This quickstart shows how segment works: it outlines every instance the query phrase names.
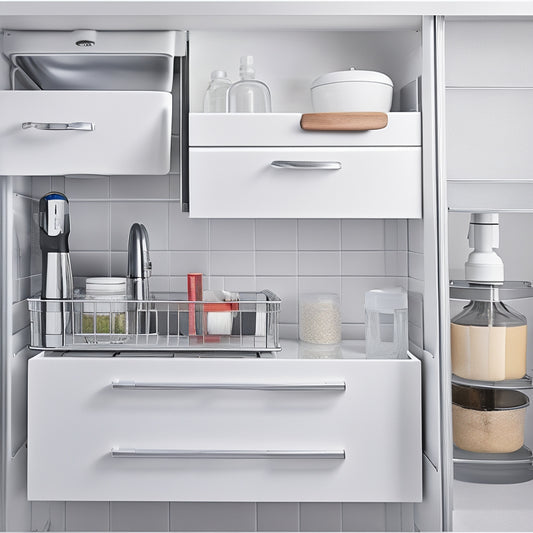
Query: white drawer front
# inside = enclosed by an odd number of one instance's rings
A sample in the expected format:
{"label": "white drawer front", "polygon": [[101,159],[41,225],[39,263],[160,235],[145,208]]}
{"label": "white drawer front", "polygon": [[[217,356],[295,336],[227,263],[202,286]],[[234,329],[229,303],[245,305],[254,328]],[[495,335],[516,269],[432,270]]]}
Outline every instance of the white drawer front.
{"label": "white drawer front", "polygon": [[[170,170],[171,94],[161,92],[66,91],[65,91],[0,91],[0,175],[131,174],[165,174]],[[84,123],[75,127],[83,129],[50,130],[33,127],[22,128],[22,123],[34,123],[40,125],[52,124],[54,129],[59,124]],[[90,131],[91,123],[95,129]]]}
{"label": "white drawer front", "polygon": [[[189,157],[190,179],[190,217],[237,218],[418,218],[422,215],[421,148],[393,147],[381,148],[358,148],[191,148]],[[298,164],[328,162],[339,163],[341,168],[328,170],[283,168],[273,168],[273,161],[294,162]]]}
{"label": "white drawer front", "polygon": [[[30,500],[233,501],[418,501],[421,497],[421,434],[420,367],[419,361],[330,361],[135,359],[83,359],[38,357],[30,360],[29,385],[28,495]],[[178,390],[113,389],[113,380],[151,384],[212,384],[295,386],[296,390],[243,390],[200,388]],[[346,384],[346,390],[297,390],[301,385],[310,384]],[[153,457],[171,451],[180,452],[173,458]],[[133,457],[112,457],[113,449]],[[230,458],[218,458],[218,452],[237,454]],[[272,457],[272,453],[285,452],[289,457]],[[208,458],[197,456],[208,451]]]}
{"label": "white drawer front", "polygon": [[420,113],[388,113],[388,126],[383,129],[357,132],[305,131],[300,128],[301,113],[225,114],[191,113],[189,117],[189,144],[196,147],[217,146],[348,146],[421,146]]}

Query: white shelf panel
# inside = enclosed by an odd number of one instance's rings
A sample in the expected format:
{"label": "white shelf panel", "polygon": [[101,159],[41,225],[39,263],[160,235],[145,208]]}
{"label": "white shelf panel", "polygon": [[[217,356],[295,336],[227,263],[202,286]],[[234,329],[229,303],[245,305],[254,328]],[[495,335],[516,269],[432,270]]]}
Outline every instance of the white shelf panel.
{"label": "white shelf panel", "polygon": [[448,180],[448,206],[450,211],[461,212],[502,212],[533,213],[533,180],[474,180],[468,179],[458,180]]}
{"label": "white shelf panel", "polygon": [[531,505],[533,490],[533,481],[522,483],[505,485],[493,484],[483,484],[454,481],[453,516],[453,531],[531,531],[533,522],[533,509]]}

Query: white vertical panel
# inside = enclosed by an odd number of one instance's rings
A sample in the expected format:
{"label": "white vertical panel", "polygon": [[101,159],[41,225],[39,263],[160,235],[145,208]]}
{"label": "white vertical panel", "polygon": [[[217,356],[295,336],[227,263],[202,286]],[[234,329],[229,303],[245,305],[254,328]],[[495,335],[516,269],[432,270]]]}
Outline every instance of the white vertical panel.
{"label": "white vertical panel", "polygon": [[533,47],[533,21],[517,20],[499,21],[479,20],[472,21],[456,21],[447,23],[446,56],[447,60],[446,73],[446,86],[524,87],[533,87],[533,64],[531,60],[531,51]]}
{"label": "white vertical panel", "polygon": [[[438,95],[443,93],[444,80],[439,80],[439,61],[444,51],[444,47],[441,18],[423,17],[423,77],[422,81],[423,159],[423,209],[424,213],[423,230],[423,271],[424,293],[423,307],[424,311],[423,333],[424,339],[423,350],[418,354],[423,361],[424,405],[423,443],[425,453],[429,453],[435,463],[440,464],[440,428],[439,423],[441,416],[439,400],[440,396],[439,333],[438,298],[439,280],[438,248],[439,244],[438,217],[441,206],[437,205],[438,168],[437,145]],[[414,504],[414,513],[418,528],[424,531],[442,528],[442,504],[440,491],[441,481],[440,474],[433,467],[430,461],[424,458],[424,496],[422,504]],[[410,271],[412,266],[416,267],[412,260],[419,253],[413,253],[411,258]],[[413,245],[415,250],[420,250],[420,241]],[[426,474],[429,468],[433,469],[432,476]],[[434,420],[434,424],[428,425],[428,420]],[[417,267],[414,274],[421,275]],[[434,385],[429,387],[428,381]]]}
{"label": "white vertical panel", "polygon": [[440,511],[442,504],[442,499],[441,484],[440,480],[441,476],[429,460],[424,455],[423,468],[423,498],[424,504],[414,504],[414,514],[415,530],[427,532],[430,531],[442,531],[442,517]]}

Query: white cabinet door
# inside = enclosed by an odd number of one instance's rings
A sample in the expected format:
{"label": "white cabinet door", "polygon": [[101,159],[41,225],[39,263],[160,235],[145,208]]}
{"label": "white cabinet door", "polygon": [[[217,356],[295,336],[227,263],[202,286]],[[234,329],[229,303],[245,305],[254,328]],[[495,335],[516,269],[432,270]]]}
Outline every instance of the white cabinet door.
{"label": "white cabinet door", "polygon": [[[421,388],[419,360],[285,360],[277,359],[105,358],[37,357],[29,362],[28,467],[28,496],[29,500],[162,501],[346,501],[379,502],[421,501]],[[220,453],[232,453],[232,457],[221,457]]]}
{"label": "white cabinet door", "polygon": [[162,92],[67,91],[0,91],[0,175],[127,174],[164,174],[169,171],[170,161],[171,94]]}
{"label": "white cabinet door", "polygon": [[[190,185],[190,217],[238,218],[420,218],[422,214],[421,148],[415,147],[249,148],[189,148]],[[308,168],[322,164],[330,169]]]}

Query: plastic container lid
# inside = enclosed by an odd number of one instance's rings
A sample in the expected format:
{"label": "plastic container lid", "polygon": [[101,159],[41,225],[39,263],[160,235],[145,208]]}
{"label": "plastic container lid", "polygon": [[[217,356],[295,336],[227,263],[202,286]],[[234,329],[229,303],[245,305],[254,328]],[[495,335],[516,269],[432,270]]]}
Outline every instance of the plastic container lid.
{"label": "plastic container lid", "polygon": [[210,75],[211,80],[220,79],[226,79],[227,77],[227,72],[222,70],[216,70],[211,72],[211,77]]}
{"label": "plastic container lid", "polygon": [[333,72],[322,75],[314,80],[311,85],[311,89],[322,85],[347,82],[368,82],[384,84],[393,87],[393,82],[387,75],[376,71],[358,70],[352,67],[350,70]]}
{"label": "plastic container lid", "polygon": [[126,293],[126,278],[114,277],[96,277],[92,278],[86,278],[86,291],[94,293],[96,292],[101,293]]}
{"label": "plastic container lid", "polygon": [[407,293],[403,288],[397,287],[398,288],[384,289],[375,289],[365,293],[365,309],[379,312],[390,313],[394,311],[394,310],[407,309],[408,303]]}

